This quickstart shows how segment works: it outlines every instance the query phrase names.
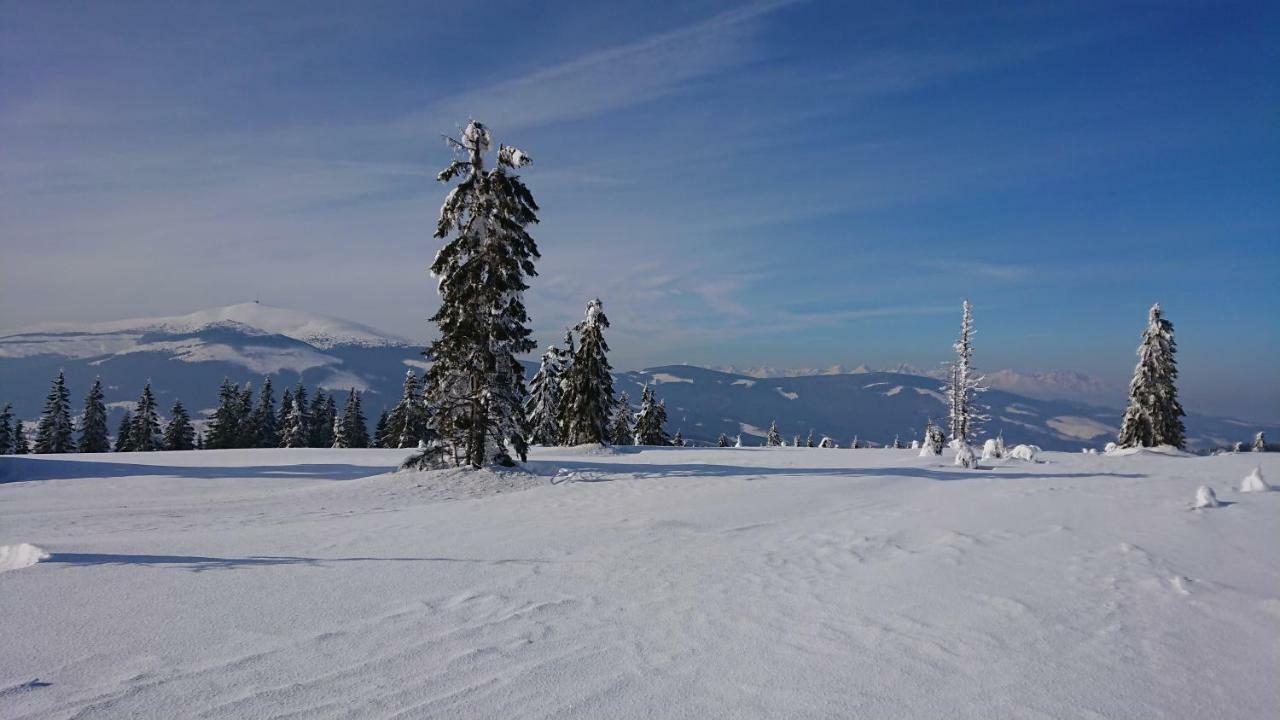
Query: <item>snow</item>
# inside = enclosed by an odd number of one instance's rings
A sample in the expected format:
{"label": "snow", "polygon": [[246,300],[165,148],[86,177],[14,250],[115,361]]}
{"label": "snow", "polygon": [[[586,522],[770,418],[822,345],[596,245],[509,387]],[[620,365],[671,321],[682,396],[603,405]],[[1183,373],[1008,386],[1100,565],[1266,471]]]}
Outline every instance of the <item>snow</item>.
{"label": "snow", "polygon": [[1267,492],[1272,490],[1263,477],[1261,467],[1257,466],[1241,481],[1239,489],[1240,493]]}
{"label": "snow", "polygon": [[753,386],[757,383],[755,380],[743,379],[739,379],[730,384],[737,386],[743,386],[748,388]]}
{"label": "snow", "polygon": [[791,400],[795,400],[799,398],[798,393],[794,392],[785,391],[780,387],[774,387],[775,391],[780,395],[785,398]]}
{"label": "snow", "polygon": [[695,382],[691,379],[680,377],[666,373],[659,372],[650,375],[651,380],[654,384],[673,383],[693,383]]}
{"label": "snow", "polygon": [[1201,485],[1197,490],[1194,505],[1196,509],[1205,508],[1215,508],[1219,507],[1219,502],[1213,489],[1206,485]]}
{"label": "snow", "polygon": [[904,388],[900,385],[892,388],[884,393],[885,396],[894,396],[901,392]]}
{"label": "snow", "polygon": [[48,553],[36,546],[26,543],[19,543],[15,545],[0,545],[0,573],[30,567],[41,561],[49,559]]}
{"label": "snow", "polygon": [[391,473],[406,450],[259,450],[0,458],[0,543],[31,543],[47,550],[48,560],[0,576],[0,717],[554,717],[558,718],[941,717],[1263,718],[1279,716],[1280,565],[1267,539],[1280,536],[1280,492],[1239,495],[1221,512],[1182,512],[1196,486],[1230,487],[1258,463],[1267,474],[1280,471],[1280,456],[1042,453],[1043,465],[1003,464],[968,471],[909,450],[817,451],[805,448],[535,448],[527,471]]}
{"label": "snow", "polygon": [[1107,435],[1111,435],[1115,432],[1115,428],[1092,418],[1073,416],[1058,416],[1047,420],[1046,425],[1063,437],[1071,439],[1090,440],[1096,437]]}
{"label": "snow", "polygon": [[1030,462],[1035,462],[1042,451],[1041,448],[1035,445],[1019,444],[1007,452],[1007,457]]}
{"label": "snow", "polygon": [[943,404],[947,404],[947,398],[939,391],[917,387],[912,389],[918,394],[932,397],[939,402]]}

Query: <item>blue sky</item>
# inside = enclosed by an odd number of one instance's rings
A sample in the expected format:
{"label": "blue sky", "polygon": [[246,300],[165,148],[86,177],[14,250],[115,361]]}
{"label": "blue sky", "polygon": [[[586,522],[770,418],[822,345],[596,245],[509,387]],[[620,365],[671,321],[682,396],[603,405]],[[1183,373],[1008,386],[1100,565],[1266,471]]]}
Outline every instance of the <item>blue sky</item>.
{"label": "blue sky", "polygon": [[978,363],[988,368],[1071,369],[1123,384],[1150,303],[1160,301],[1177,328],[1187,407],[1273,419],[1280,415],[1280,201],[1280,12],[1274,2],[864,3],[810,2],[562,3],[0,3],[0,232],[3,238],[0,326],[178,313],[251,299],[347,317],[426,341],[435,285],[424,272],[439,244],[429,236],[444,191],[433,176],[451,157],[441,138],[474,116],[535,158],[525,176],[544,210],[536,235],[544,256],[528,300],[540,341],[554,342],[596,294],[611,317],[615,364],[623,368],[674,362],[789,366],[934,364],[947,358],[964,296],[976,303]]}

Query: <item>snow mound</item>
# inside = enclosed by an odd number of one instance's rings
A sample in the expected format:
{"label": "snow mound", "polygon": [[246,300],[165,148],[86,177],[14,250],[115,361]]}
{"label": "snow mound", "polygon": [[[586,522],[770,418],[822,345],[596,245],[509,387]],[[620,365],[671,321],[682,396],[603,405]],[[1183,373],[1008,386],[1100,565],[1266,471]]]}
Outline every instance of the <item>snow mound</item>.
{"label": "snow mound", "polygon": [[961,445],[958,450],[955,460],[955,465],[966,468],[972,469],[977,467],[977,459],[971,446],[966,443]]}
{"label": "snow mound", "polygon": [[414,471],[403,471],[364,478],[352,484],[352,491],[356,492],[361,485],[365,487],[389,485],[407,489],[411,495],[431,501],[465,500],[512,492],[516,492],[549,484],[548,478],[523,469],[500,470],[494,469],[449,468],[440,470]]}
{"label": "snow mound", "polygon": [[1191,454],[1172,446],[1166,445],[1151,447],[1119,447],[1107,453],[1108,455],[1119,456],[1129,456],[1143,454],[1161,455],[1175,457],[1194,457]]}
{"label": "snow mound", "polygon": [[1265,481],[1260,466],[1256,466],[1241,482],[1239,491],[1243,493],[1258,492],[1266,492],[1273,489]]}
{"label": "snow mound", "polygon": [[0,572],[20,569],[32,566],[41,561],[49,559],[50,555],[39,547],[26,543],[19,543],[14,545],[6,545],[0,546]]}
{"label": "snow mound", "polygon": [[1219,507],[1219,502],[1212,488],[1203,484],[1197,489],[1194,508],[1215,508]]}
{"label": "snow mound", "polygon": [[1041,451],[1041,448],[1035,445],[1020,444],[1008,451],[1007,457],[1026,461],[1030,462],[1034,462]]}

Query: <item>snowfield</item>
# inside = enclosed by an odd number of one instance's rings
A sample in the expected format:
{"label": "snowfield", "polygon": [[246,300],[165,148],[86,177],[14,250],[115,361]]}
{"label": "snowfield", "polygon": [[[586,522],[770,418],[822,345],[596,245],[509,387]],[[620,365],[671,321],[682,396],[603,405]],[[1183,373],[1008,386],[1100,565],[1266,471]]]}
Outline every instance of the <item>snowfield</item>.
{"label": "snowfield", "polygon": [[[996,461],[970,471],[910,450],[536,448],[528,472],[389,473],[405,450],[260,450],[0,458],[0,544],[14,561],[0,573],[0,718],[193,717],[508,718],[851,718],[1262,718],[1280,714],[1280,493],[1237,491],[1255,465],[1267,479],[1280,477],[1276,455],[1039,454],[1040,462]],[[1219,508],[1190,509],[1201,485],[1214,489]]]}

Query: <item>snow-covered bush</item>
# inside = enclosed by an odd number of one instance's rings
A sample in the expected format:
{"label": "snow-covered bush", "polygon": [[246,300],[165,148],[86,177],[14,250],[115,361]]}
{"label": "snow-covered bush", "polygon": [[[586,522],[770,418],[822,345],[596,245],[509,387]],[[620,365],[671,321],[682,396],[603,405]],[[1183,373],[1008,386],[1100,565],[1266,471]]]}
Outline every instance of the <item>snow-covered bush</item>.
{"label": "snow-covered bush", "polygon": [[1194,508],[1214,508],[1219,507],[1219,503],[1212,488],[1206,485],[1202,485],[1197,489]]}
{"label": "snow-covered bush", "polygon": [[935,437],[931,434],[926,434],[925,439],[920,449],[919,456],[922,457],[927,457],[939,454],[941,450],[935,446]]}
{"label": "snow-covered bush", "polygon": [[988,438],[984,443],[982,453],[982,460],[989,460],[1001,458],[1003,454],[996,439],[994,438]]}
{"label": "snow-covered bush", "polygon": [[916,440],[912,440],[910,444],[910,449],[919,449],[920,445],[920,442]]}
{"label": "snow-covered bush", "polygon": [[976,469],[978,462],[972,447],[966,443],[962,443],[955,458],[955,465],[970,469]]}
{"label": "snow-covered bush", "polygon": [[831,449],[836,447],[836,443],[829,436],[824,436],[820,442],[819,447]]}
{"label": "snow-covered bush", "polygon": [[1007,455],[1009,458],[1022,460],[1030,462],[1034,462],[1041,450],[1038,446],[1025,444],[1020,444],[1008,451]]}
{"label": "snow-covered bush", "polygon": [[1241,482],[1239,490],[1243,493],[1258,492],[1266,492],[1273,489],[1265,481],[1260,466],[1256,466]]}
{"label": "snow-covered bush", "polygon": [[1108,442],[1104,447],[1104,453],[1110,454],[1118,449],[1117,443],[1113,442]]}

